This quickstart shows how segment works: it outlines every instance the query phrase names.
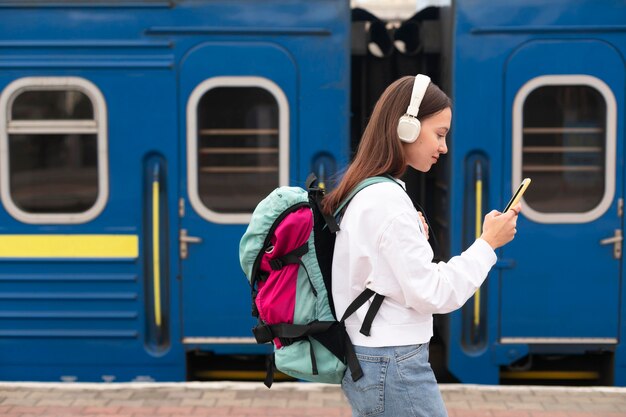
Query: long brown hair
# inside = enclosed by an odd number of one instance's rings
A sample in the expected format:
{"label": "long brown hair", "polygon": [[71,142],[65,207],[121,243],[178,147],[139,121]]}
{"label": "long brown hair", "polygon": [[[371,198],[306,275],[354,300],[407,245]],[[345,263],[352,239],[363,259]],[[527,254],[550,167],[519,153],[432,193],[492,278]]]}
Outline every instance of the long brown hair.
{"label": "long brown hair", "polygon": [[[323,199],[323,211],[327,213],[333,213],[338,207],[341,202],[359,182],[369,177],[387,174],[396,178],[402,176],[406,168],[406,162],[403,146],[397,134],[397,127],[399,119],[406,111],[409,104],[415,77],[411,76],[406,76],[397,80],[387,87],[377,102],[363,134],[354,159],[347,169],[339,185]],[[452,105],[449,97],[431,82],[428,87],[419,108],[418,117],[420,121]]]}

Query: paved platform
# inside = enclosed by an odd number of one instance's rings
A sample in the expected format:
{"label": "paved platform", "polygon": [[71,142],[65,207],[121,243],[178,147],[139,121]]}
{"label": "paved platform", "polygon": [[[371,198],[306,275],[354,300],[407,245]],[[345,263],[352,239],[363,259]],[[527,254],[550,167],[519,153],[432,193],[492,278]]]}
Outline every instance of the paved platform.
{"label": "paved platform", "polygon": [[[0,417],[76,417],[80,416],[99,417],[107,416],[126,417],[283,417],[288,416],[307,417],[350,417],[351,412],[338,386],[306,383],[276,383],[270,391],[260,383],[213,382],[191,383],[118,383],[84,384],[0,383]],[[626,417],[626,388],[589,388],[514,386],[489,386],[450,384],[440,384],[441,390],[451,417]]]}

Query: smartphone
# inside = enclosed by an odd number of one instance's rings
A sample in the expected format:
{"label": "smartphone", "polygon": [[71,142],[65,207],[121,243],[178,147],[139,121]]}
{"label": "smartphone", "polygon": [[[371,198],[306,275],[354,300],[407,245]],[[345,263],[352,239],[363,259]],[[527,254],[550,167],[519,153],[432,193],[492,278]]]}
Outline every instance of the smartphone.
{"label": "smartphone", "polygon": [[503,211],[502,212],[502,213],[506,213],[509,209],[517,204],[520,200],[522,196],[530,184],[531,183],[531,179],[530,178],[526,178],[522,180],[522,181],[515,192]]}

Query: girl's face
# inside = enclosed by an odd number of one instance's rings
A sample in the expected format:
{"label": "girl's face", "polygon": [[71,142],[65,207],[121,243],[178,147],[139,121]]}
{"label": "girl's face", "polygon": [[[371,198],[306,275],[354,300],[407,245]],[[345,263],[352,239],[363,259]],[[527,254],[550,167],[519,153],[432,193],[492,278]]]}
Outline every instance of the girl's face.
{"label": "girl's face", "polygon": [[416,141],[412,143],[403,143],[407,164],[417,170],[423,172],[429,171],[433,165],[437,162],[440,155],[447,153],[446,136],[450,128],[452,113],[449,107],[421,121],[421,126],[420,133]]}

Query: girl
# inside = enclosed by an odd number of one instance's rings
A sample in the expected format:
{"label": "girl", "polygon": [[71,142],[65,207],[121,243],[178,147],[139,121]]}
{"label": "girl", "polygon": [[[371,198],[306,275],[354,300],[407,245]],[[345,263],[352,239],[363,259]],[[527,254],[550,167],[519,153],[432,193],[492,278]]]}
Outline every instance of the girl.
{"label": "girl", "polygon": [[324,211],[333,213],[339,204],[360,181],[372,176],[389,175],[399,183],[387,182],[371,185],[357,194],[345,210],[335,244],[332,273],[333,279],[332,293],[337,316],[341,317],[349,304],[366,287],[386,297],[372,324],[370,337],[358,333],[368,308],[368,302],[346,321],[346,329],[354,345],[364,376],[354,383],[350,372],[346,372],[341,386],[352,407],[353,416],[432,417],[448,416],[428,359],[428,345],[433,333],[432,315],[450,312],[462,306],[481,284],[496,261],[495,249],[511,241],[514,236],[519,204],[503,214],[494,210],[485,216],[482,235],[466,251],[444,263],[433,263],[433,253],[428,242],[428,227],[421,214],[416,211],[400,178],[408,165],[421,172],[427,172],[447,150],[446,135],[449,130],[452,116],[450,99],[425,75],[400,78],[387,88],[378,101],[363,135],[356,155],[340,183],[324,200]]}

